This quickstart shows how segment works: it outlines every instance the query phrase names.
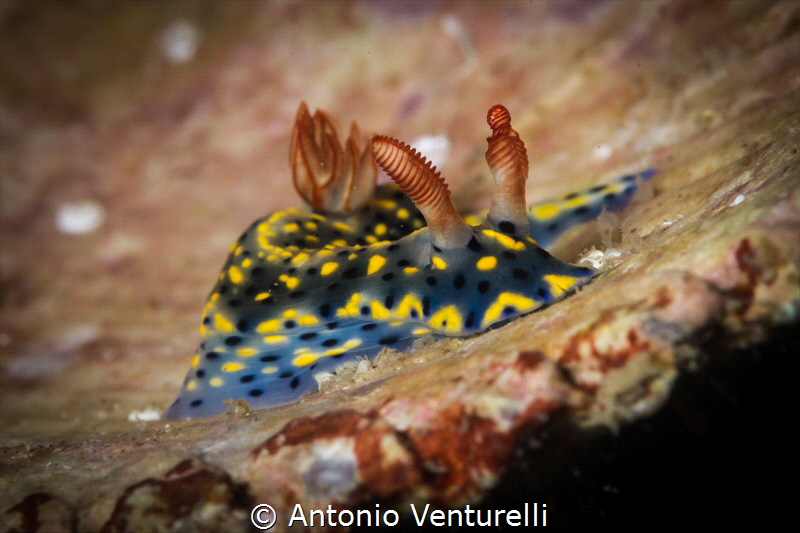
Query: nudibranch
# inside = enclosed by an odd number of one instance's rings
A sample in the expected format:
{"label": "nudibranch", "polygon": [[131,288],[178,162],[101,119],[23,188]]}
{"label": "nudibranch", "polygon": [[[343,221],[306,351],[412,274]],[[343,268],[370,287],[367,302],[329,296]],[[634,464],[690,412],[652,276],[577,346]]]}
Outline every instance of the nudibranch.
{"label": "nudibranch", "polygon": [[[470,217],[471,226],[456,211],[443,178],[425,158],[400,141],[378,134],[365,144],[355,123],[343,147],[330,117],[319,111],[312,116],[303,102],[298,111],[292,135],[290,158],[295,188],[310,206],[310,210],[286,209],[255,221],[237,240],[202,313],[201,340],[180,393],[163,415],[167,419],[207,417],[224,412],[227,399],[246,399],[254,409],[282,405],[318,390],[315,374],[335,371],[346,362],[375,356],[384,346],[404,351],[420,337],[469,336],[558,300],[593,277],[594,269],[562,262],[541,248],[571,226],[597,216],[603,209],[616,210],[629,202],[639,179],[649,179],[652,169],[555,201],[526,206],[525,196],[528,162],[525,145],[511,125],[509,110],[498,104],[489,109],[487,120],[492,132],[485,157],[496,184],[491,207],[482,218]],[[376,186],[379,164],[395,183]]]}

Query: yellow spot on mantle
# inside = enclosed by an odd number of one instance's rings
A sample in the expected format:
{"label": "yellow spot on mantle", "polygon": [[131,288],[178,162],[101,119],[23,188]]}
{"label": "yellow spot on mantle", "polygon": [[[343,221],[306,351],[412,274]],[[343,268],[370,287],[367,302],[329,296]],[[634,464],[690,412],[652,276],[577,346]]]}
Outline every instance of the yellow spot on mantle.
{"label": "yellow spot on mantle", "polygon": [[305,315],[298,318],[298,323],[303,326],[312,326],[318,324],[319,320],[313,315]]}
{"label": "yellow spot on mantle", "polygon": [[525,243],[518,241],[511,237],[502,233],[489,229],[484,229],[482,232],[487,236],[496,240],[501,244],[507,248],[520,251],[525,249]]}
{"label": "yellow spot on mantle", "polygon": [[320,274],[324,276],[329,275],[338,269],[339,264],[335,262],[328,262],[323,264],[320,270]]}
{"label": "yellow spot on mantle", "polygon": [[450,305],[441,309],[432,315],[428,322],[429,326],[433,329],[441,332],[445,332],[451,334],[455,334],[462,331],[463,320],[458,308],[456,305]]}
{"label": "yellow spot on mantle", "polygon": [[352,295],[345,305],[341,308],[337,309],[336,314],[337,317],[359,316],[360,312],[360,303],[361,297],[360,293],[353,293]]}
{"label": "yellow spot on mantle", "polygon": [[478,269],[484,271],[493,269],[497,266],[497,261],[496,257],[492,256],[485,256],[477,261],[476,266]]}
{"label": "yellow spot on mantle", "polygon": [[270,333],[278,331],[282,328],[282,321],[275,319],[262,321],[256,328],[256,333]]}
{"label": "yellow spot on mantle", "polygon": [[371,315],[373,319],[380,320],[387,320],[391,316],[391,312],[379,301],[370,301]]}
{"label": "yellow spot on mantle", "polygon": [[298,253],[292,260],[291,262],[296,265],[301,263],[306,260],[310,257],[308,253],[302,252],[303,253]]}
{"label": "yellow spot on mantle", "polygon": [[231,266],[228,271],[229,277],[234,284],[238,284],[243,281],[244,277],[240,269],[236,266]]}
{"label": "yellow spot on mantle", "polygon": [[386,259],[383,256],[377,255],[371,257],[368,263],[367,274],[369,275],[374,273],[381,269],[386,263]]}
{"label": "yellow spot on mantle", "polygon": [[566,201],[564,205],[570,208],[580,207],[585,205],[588,203],[588,199],[585,195],[581,195]]}
{"label": "yellow spot on mantle", "polygon": [[409,293],[400,301],[397,307],[397,313],[401,318],[405,318],[409,317],[412,310],[416,310],[417,315],[415,316],[418,318],[422,316],[422,305],[416,294]]}
{"label": "yellow spot on mantle", "polygon": [[288,341],[288,337],[284,335],[270,335],[272,336],[268,336],[264,337],[263,341],[268,344],[276,344]]}
{"label": "yellow spot on mantle", "polygon": [[352,228],[348,225],[344,223],[340,222],[335,222],[334,224],[333,222],[333,227],[341,231],[348,232],[352,232]]}
{"label": "yellow spot on mantle", "polygon": [[299,366],[299,367],[311,365],[318,360],[320,356],[317,354],[311,353],[307,353],[309,354],[305,354],[297,356],[292,362],[295,366]]}
{"label": "yellow spot on mantle", "polygon": [[503,318],[503,311],[509,306],[514,308],[517,312],[522,313],[536,309],[540,304],[530,298],[519,294],[508,292],[504,292],[499,294],[497,299],[487,310],[484,315],[481,325],[483,329]]}
{"label": "yellow spot on mantle", "polygon": [[570,276],[566,276],[551,274],[543,276],[544,281],[548,283],[551,292],[554,298],[559,298],[566,292],[574,288],[577,283],[577,278]]}
{"label": "yellow spot on mantle", "polygon": [[434,267],[439,270],[443,270],[447,269],[447,264],[444,260],[437,256],[433,256],[431,260]]}
{"label": "yellow spot on mantle", "polygon": [[220,387],[224,384],[224,380],[222,378],[218,377],[214,377],[209,380],[209,384],[213,387]]}
{"label": "yellow spot on mantle", "polygon": [[557,215],[561,210],[558,206],[551,204],[546,204],[534,208],[533,213],[534,217],[540,219],[549,219]]}
{"label": "yellow spot on mantle", "polygon": [[361,339],[353,338],[345,342],[342,346],[345,350],[351,350],[355,348],[356,348],[362,344],[362,340]]}
{"label": "yellow spot on mantle", "polygon": [[232,323],[220,313],[215,313],[214,318],[214,327],[217,331],[225,333],[230,333],[234,331],[234,327]]}
{"label": "yellow spot on mantle", "polygon": [[229,362],[225,363],[221,366],[221,370],[228,373],[232,372],[236,372],[241,370],[246,367],[243,363]]}
{"label": "yellow spot on mantle", "polygon": [[341,354],[356,348],[362,344],[362,341],[359,339],[348,339],[342,346],[325,351],[323,355],[328,356],[332,356]]}
{"label": "yellow spot on mantle", "polygon": [[295,289],[300,282],[299,277],[295,277],[284,274],[279,276],[279,280],[285,283],[288,289]]}

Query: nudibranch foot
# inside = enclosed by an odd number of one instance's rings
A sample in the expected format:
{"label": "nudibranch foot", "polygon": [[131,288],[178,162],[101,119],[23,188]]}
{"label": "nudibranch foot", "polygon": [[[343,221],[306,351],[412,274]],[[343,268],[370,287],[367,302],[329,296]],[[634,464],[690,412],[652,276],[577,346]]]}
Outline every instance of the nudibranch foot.
{"label": "nudibranch foot", "polygon": [[531,236],[542,246],[548,246],[568,229],[596,218],[604,211],[616,212],[628,205],[639,186],[639,182],[646,182],[656,173],[656,169],[651,168],[636,174],[625,175],[608,184],[596,186],[580,193],[568,194],[554,201],[547,201],[530,205],[527,210]]}
{"label": "nudibranch foot", "polygon": [[[637,185],[637,176],[626,176],[613,183],[555,201],[526,207],[524,190],[529,166],[524,144],[512,127],[509,111],[501,105],[491,107],[487,119],[492,131],[485,156],[496,185],[491,209],[483,218],[467,217],[469,224],[457,214],[445,183],[433,166],[407,145],[390,137],[376,136],[365,146],[355,125],[344,148],[339,142],[331,118],[318,110],[313,117],[301,103],[293,132],[290,159],[296,188],[314,211],[288,209],[259,219],[246,230],[235,244],[203,311],[200,332],[201,340],[180,393],[162,417],[170,419],[206,417],[224,412],[227,399],[246,399],[254,409],[286,404],[318,389],[315,374],[336,371],[345,363],[366,357],[373,358],[384,346],[404,351],[421,337],[466,336],[486,330],[560,299],[593,277],[593,269],[559,261],[540,246],[573,224],[627,204]],[[374,187],[377,164],[384,168],[396,184]],[[654,171],[644,171],[638,178],[648,179]]]}

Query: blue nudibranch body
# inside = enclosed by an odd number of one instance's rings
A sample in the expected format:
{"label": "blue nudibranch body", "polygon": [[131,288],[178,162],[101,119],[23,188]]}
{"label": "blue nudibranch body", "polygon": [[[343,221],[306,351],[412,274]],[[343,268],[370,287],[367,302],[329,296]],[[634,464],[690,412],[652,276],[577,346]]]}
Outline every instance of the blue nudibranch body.
{"label": "blue nudibranch body", "polygon": [[[637,178],[646,180],[654,173],[653,169],[553,201],[526,206],[525,195],[528,162],[524,144],[511,126],[509,112],[500,104],[491,108],[487,119],[492,130],[486,160],[497,183],[491,208],[482,218],[468,217],[476,225],[469,225],[456,213],[444,181],[430,164],[406,144],[378,135],[364,148],[356,124],[343,147],[329,117],[318,110],[313,117],[301,103],[293,132],[290,159],[296,188],[313,210],[288,209],[256,220],[236,242],[202,313],[201,342],[179,395],[163,415],[168,419],[213,416],[226,410],[225,399],[246,399],[255,409],[285,404],[319,389],[313,375],[321,371],[333,372],[344,363],[360,357],[373,357],[385,346],[405,351],[420,336],[467,336],[555,301],[593,277],[593,269],[560,261],[541,248],[568,228],[597,216],[603,209],[616,210],[626,206],[637,187]],[[393,178],[395,184],[376,187],[377,163]]]}

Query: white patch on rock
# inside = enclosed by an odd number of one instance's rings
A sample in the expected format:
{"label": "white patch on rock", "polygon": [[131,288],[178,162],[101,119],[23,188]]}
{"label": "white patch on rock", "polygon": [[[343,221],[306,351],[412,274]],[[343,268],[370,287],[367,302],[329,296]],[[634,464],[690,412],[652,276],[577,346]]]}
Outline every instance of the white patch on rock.
{"label": "white patch on rock", "polygon": [[76,235],[89,233],[97,229],[103,222],[105,218],[105,210],[101,205],[93,201],[86,201],[79,203],[65,203],[57,210],[55,222],[57,228],[64,233]]}
{"label": "white patch on rock", "polygon": [[127,419],[131,422],[142,421],[149,421],[158,420],[161,415],[160,411],[152,407],[148,407],[140,411],[133,411],[129,414]]}
{"label": "white patch on rock", "polygon": [[162,32],[160,36],[159,42],[162,52],[167,59],[174,63],[182,63],[192,59],[195,55],[201,39],[201,32],[196,26],[185,20],[180,19],[174,21],[166,28]]}
{"label": "white patch on rock", "polygon": [[605,160],[609,158],[613,153],[613,148],[608,144],[601,144],[595,147],[593,151],[593,155],[595,159],[601,160]]}
{"label": "white patch on rock", "polygon": [[446,164],[450,153],[451,144],[447,136],[443,135],[428,135],[426,136],[420,136],[411,143],[411,147],[417,150],[419,153],[424,155],[431,164],[440,169],[442,165]]}
{"label": "white patch on rock", "polygon": [[742,194],[739,194],[732,202],[729,207],[733,207],[738,205],[742,203],[746,198],[746,196]]}

